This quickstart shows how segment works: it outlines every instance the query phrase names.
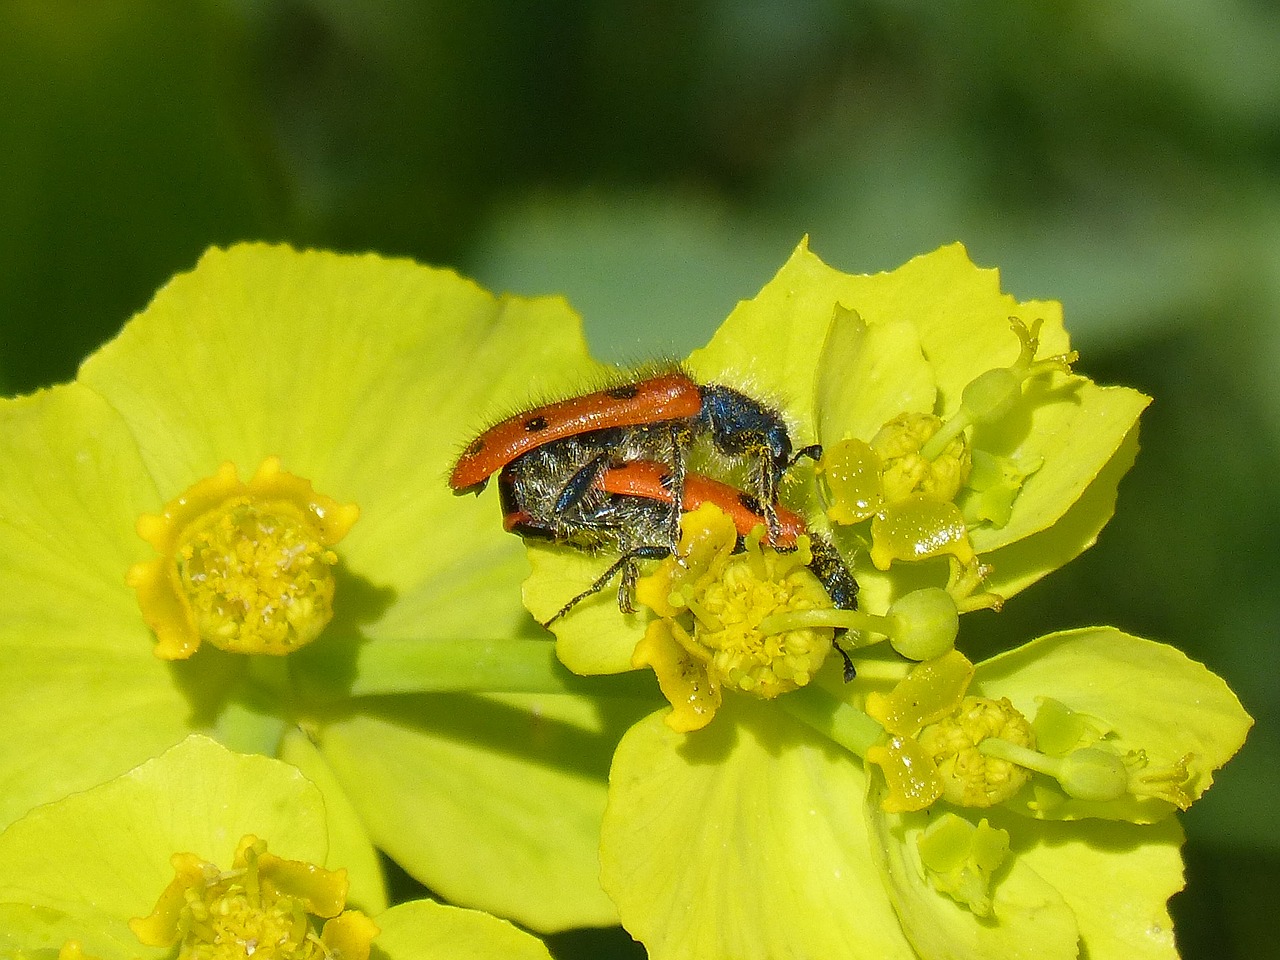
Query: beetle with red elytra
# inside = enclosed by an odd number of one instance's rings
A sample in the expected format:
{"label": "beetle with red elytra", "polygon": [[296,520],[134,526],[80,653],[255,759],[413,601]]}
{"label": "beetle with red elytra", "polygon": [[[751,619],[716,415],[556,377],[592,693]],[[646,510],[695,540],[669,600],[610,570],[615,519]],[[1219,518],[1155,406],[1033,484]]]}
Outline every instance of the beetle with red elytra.
{"label": "beetle with red elytra", "polygon": [[[609,548],[620,555],[586,590],[571,599],[546,622],[548,626],[621,573],[618,607],[629,614],[638,561],[676,553],[680,514],[706,502],[716,505],[732,519],[741,539],[762,523],[767,527],[766,542],[780,549],[794,549],[799,535],[809,536],[812,559],[809,564],[838,608],[855,609],[857,584],[830,540],[808,531],[802,518],[776,503],[782,473],[800,457],[820,458],[821,447],[806,447],[793,457],[791,439],[780,413],[740,392],[718,385],[700,386],[678,371],[538,407],[500,422],[467,446],[450,478],[456,492],[480,491],[496,469],[505,528],[526,538],[546,540],[588,552]],[[763,497],[684,469],[688,445],[705,433],[722,456],[745,461]],[[843,650],[846,677],[852,677],[852,664]]]}
{"label": "beetle with red elytra", "polygon": [[[480,492],[491,476],[525,454],[548,443],[605,430],[619,430],[620,449],[608,461],[614,465],[642,457],[669,465],[676,504],[680,503],[688,449],[698,436],[708,436],[715,451],[748,467],[753,494],[760,500],[769,530],[777,532],[776,506],[780,483],[785,471],[801,458],[819,459],[822,448],[813,444],[793,453],[790,434],[781,413],[737,390],[718,384],[701,385],[677,369],[534,408],[496,423],[470,443],[456,461],[448,482],[456,493]],[[678,507],[672,519],[672,544],[678,536]]]}
{"label": "beetle with red elytra", "polygon": [[[669,469],[663,464],[641,458],[601,469],[597,459],[610,449],[609,431],[595,431],[546,444],[516,459],[501,471],[498,481],[504,528],[527,539],[542,540],[587,552],[614,551],[619,555],[589,586],[563,604],[543,625],[549,626],[620,575],[617,603],[624,614],[633,612],[633,596],[640,560],[661,558],[674,554],[668,538],[669,518],[675,502]],[[808,530],[803,517],[779,505],[776,512],[779,529],[776,535],[765,530],[763,541],[781,551],[796,550],[800,536],[808,537],[810,556],[808,565],[838,609],[857,608],[858,585],[832,543],[825,536]],[[761,505],[752,495],[713,478],[695,473],[686,473],[681,508],[685,513],[709,502],[733,522],[741,550],[745,537],[766,524]],[[836,645],[845,662],[845,678],[853,677],[853,665],[844,649]]]}

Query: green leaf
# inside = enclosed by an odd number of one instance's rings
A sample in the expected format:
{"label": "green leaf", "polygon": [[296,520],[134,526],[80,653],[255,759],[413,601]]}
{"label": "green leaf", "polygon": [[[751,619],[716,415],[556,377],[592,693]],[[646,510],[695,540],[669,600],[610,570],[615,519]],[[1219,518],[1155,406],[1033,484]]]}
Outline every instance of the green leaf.
{"label": "green leaf", "polygon": [[492,960],[499,957],[505,960],[551,960],[548,950],[540,941],[503,920],[484,913],[444,905],[427,900],[416,900],[396,906],[374,918],[381,931],[374,941],[377,956],[385,955],[388,960]]}
{"label": "green leaf", "polygon": [[700,382],[723,383],[776,406],[794,420],[792,438],[797,448],[815,441],[815,385],[818,363],[846,276],[829,267],[808,251],[806,240],[797,247],[788,261],[754,298],[739,302],[705,348],[693,351],[686,365]]}
{"label": "green leaf", "polygon": [[63,938],[76,937],[90,954],[126,958],[145,953],[127,927],[128,919],[147,915],[173,877],[170,856],[185,851],[226,867],[231,863],[237,843],[247,833],[268,840],[273,854],[323,865],[328,845],[324,802],[319,790],[295,768],[267,757],[235,755],[206,737],[191,736],[165,753],[114,780],[31,811],[0,834],[0,917],[17,926],[6,926],[6,935],[15,945],[60,945]]}
{"label": "green leaf", "polygon": [[602,882],[616,902],[626,930],[645,944],[653,960],[785,960],[789,958],[829,957],[906,960],[914,956],[902,934],[869,851],[861,801],[865,780],[854,757],[787,717],[773,705],[737,698],[727,699],[710,727],[684,736],[668,729],[660,711],[644,719],[625,735],[615,755],[602,837]]}
{"label": "green leaf", "polygon": [[599,886],[598,842],[609,758],[619,735],[639,713],[625,700],[598,704],[573,696],[511,696],[500,697],[447,696],[384,698],[360,715],[335,721],[320,731],[320,748],[377,843],[413,875],[451,901],[474,904],[542,931],[616,923],[616,911]]}
{"label": "green leaf", "polygon": [[984,449],[1022,464],[1043,463],[1026,481],[1016,499],[1010,521],[1001,528],[979,527],[972,535],[976,549],[985,554],[1048,528],[1085,494],[1135,430],[1138,417],[1151,400],[1137,391],[1121,387],[1100,387],[1081,377],[1064,377],[1033,381],[1024,391],[1022,403],[1001,422],[977,433],[975,442]]}
{"label": "green leaf", "polygon": [[[988,588],[1002,597],[1010,597],[1066,564],[1094,544],[1102,529],[1113,516],[1120,482],[1132,466],[1138,452],[1138,428],[1136,424],[1122,440],[1112,456],[1082,490],[1079,496],[1053,524],[1026,537],[995,548],[982,559],[993,568],[987,583]],[[973,534],[975,545],[984,541],[988,529],[980,527]]]}
{"label": "green leaf", "polygon": [[[620,573],[599,591],[576,604],[568,614],[552,623],[550,628],[557,638],[557,655],[567,668],[582,675],[625,672],[634,669],[631,664],[633,650],[643,635],[648,618],[643,610],[634,615],[622,615],[617,604]],[[525,604],[538,621],[545,622],[557,614],[566,603],[590,588],[616,557],[612,554],[587,554],[569,548],[530,543],[527,549],[532,572],[524,587]]]}
{"label": "green leaf", "polygon": [[921,351],[920,339],[914,325],[906,319],[886,321],[870,326],[856,313],[841,310],[837,312],[821,363],[818,400],[819,434],[828,445],[846,438],[871,439],[887,421],[903,411],[933,413],[937,391],[933,370]]}
{"label": "green leaf", "polygon": [[1019,839],[1017,858],[1056,886],[1077,920],[1083,949],[1081,955],[1093,960],[1175,960],[1179,956],[1167,904],[1170,897],[1184,887],[1180,850],[1183,840],[1182,828],[1173,817],[1152,826],[1096,821],[1061,824],[1043,822],[1019,825],[1013,816],[999,822]]}
{"label": "green leaf", "polygon": [[329,841],[329,850],[326,867],[346,869],[349,886],[348,905],[370,915],[386,910],[388,902],[381,863],[366,829],[345,792],[313,742],[295,726],[287,732],[280,745],[280,759],[294,766],[308,778],[323,795]]}

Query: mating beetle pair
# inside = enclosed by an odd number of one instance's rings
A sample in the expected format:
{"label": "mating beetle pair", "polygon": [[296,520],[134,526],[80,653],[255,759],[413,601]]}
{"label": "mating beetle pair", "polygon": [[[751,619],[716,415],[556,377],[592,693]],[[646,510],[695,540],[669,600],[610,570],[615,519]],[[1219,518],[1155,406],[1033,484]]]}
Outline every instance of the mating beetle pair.
{"label": "mating beetle pair", "polygon": [[[681,512],[708,502],[720,507],[733,520],[741,538],[762,522],[768,530],[766,542],[778,548],[794,547],[799,534],[809,534],[813,558],[810,564],[838,608],[855,609],[857,585],[829,540],[808,531],[802,518],[777,504],[781,477],[799,458],[819,459],[821,446],[806,446],[795,453],[785,422],[777,411],[740,392],[718,384],[700,385],[678,370],[541,406],[502,421],[482,433],[462,452],[449,479],[455,493],[479,492],[496,471],[505,529],[525,537],[543,539],[589,552],[611,548],[621,555],[588,589],[561,608],[548,625],[622,573],[618,597],[622,610],[629,613],[638,560],[667,556],[676,550]],[[685,469],[688,449],[702,435],[721,456],[747,467],[751,493]]]}

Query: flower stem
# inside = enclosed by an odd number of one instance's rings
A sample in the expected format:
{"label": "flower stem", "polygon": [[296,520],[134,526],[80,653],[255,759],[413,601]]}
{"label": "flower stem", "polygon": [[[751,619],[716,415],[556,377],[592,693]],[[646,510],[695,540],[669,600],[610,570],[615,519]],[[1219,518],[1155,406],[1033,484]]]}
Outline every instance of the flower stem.
{"label": "flower stem", "polygon": [[977,743],[977,750],[982,754],[1000,759],[1057,778],[1063,765],[1061,760],[995,737],[988,737]]}
{"label": "flower stem", "polygon": [[358,648],[355,676],[347,695],[358,696],[434,692],[456,692],[586,694],[591,696],[652,698],[657,694],[652,674],[648,671],[590,677],[575,676],[556,659],[554,644],[546,640],[505,638],[404,641],[372,640]]}
{"label": "flower stem", "polygon": [[961,407],[952,418],[943,425],[921,448],[920,455],[925,461],[931,461],[937,458],[951,441],[972,423],[972,417],[967,409]]}
{"label": "flower stem", "polygon": [[[770,635],[808,628],[824,627],[845,628],[863,635],[851,645],[859,647],[869,645],[888,635],[890,626],[888,618],[860,611],[835,608],[822,608],[789,611],[771,614],[762,620],[758,627],[761,634]],[[866,634],[877,634],[877,639],[866,639]]]}
{"label": "flower stem", "polygon": [[885,734],[883,727],[868,715],[834,696],[816,684],[809,684],[778,698],[777,703],[785,710],[817,731],[860,757],[865,757],[867,749],[879,741]]}

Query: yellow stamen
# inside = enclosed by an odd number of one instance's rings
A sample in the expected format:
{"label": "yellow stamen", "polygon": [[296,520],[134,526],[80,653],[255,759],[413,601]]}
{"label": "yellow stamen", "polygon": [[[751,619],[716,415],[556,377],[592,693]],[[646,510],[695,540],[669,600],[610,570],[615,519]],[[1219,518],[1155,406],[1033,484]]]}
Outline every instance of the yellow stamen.
{"label": "yellow stamen", "polygon": [[[683,517],[680,555],[663,561],[652,575],[637,583],[636,597],[659,615],[634,653],[634,663],[654,667],[664,693],[675,708],[666,722],[678,730],[696,729],[708,723],[720,702],[720,689],[727,687],[768,699],[807,684],[830,652],[834,630],[828,626],[804,623],[803,612],[830,609],[831,603],[818,579],[805,565],[811,558],[805,538],[797,551],[781,554],[761,544],[761,535],[747,536],[743,553],[731,553],[738,535],[731,521],[709,503]],[[795,613],[797,619],[784,630],[766,629],[766,625],[779,623],[777,614]]]}
{"label": "yellow stamen", "polygon": [[869,445],[884,463],[883,482],[886,503],[895,503],[922,493],[940,501],[952,501],[968,477],[971,469],[971,455],[964,434],[949,438],[941,450],[926,456],[922,452],[928,441],[936,435],[942,426],[942,421],[933,414],[905,412],[888,421],[872,439]]}
{"label": "yellow stamen", "polygon": [[1010,799],[1031,777],[1030,771],[1006,759],[990,756],[977,746],[990,737],[1026,748],[1034,748],[1034,736],[1029,722],[1004,698],[998,701],[966,696],[955,714],[925,727],[918,736],[919,742],[932,757],[943,778],[943,796],[956,806],[989,807]]}
{"label": "yellow stamen", "polygon": [[[326,960],[337,955],[346,960],[366,960],[378,928],[364,914],[343,909],[348,889],[345,870],[329,871],[305,862],[284,860],[267,852],[266,842],[249,835],[240,840],[231,869],[224,871],[188,852],[173,855],[175,878],[161,895],[151,915],[131,920],[129,926],[142,944],[157,947],[178,947],[178,959],[237,960],[250,955],[259,960]],[[318,922],[328,919],[317,933]]]}
{"label": "yellow stamen", "polygon": [[345,536],[360,514],[356,504],[343,505],[314,491],[309,481],[281,470],[279,458],[267,458],[247,484],[239,481],[234,464],[224,463],[214,476],[203,479],[168,504],[160,515],[142,515],[137,531],[159,554],[154,560],[132,566],[126,580],[136,590],[143,617],[158,639],[155,654],[164,659],[186,659],[204,642],[235,653],[287,654],[314,640],[333,617],[335,553],[331,548]]}

